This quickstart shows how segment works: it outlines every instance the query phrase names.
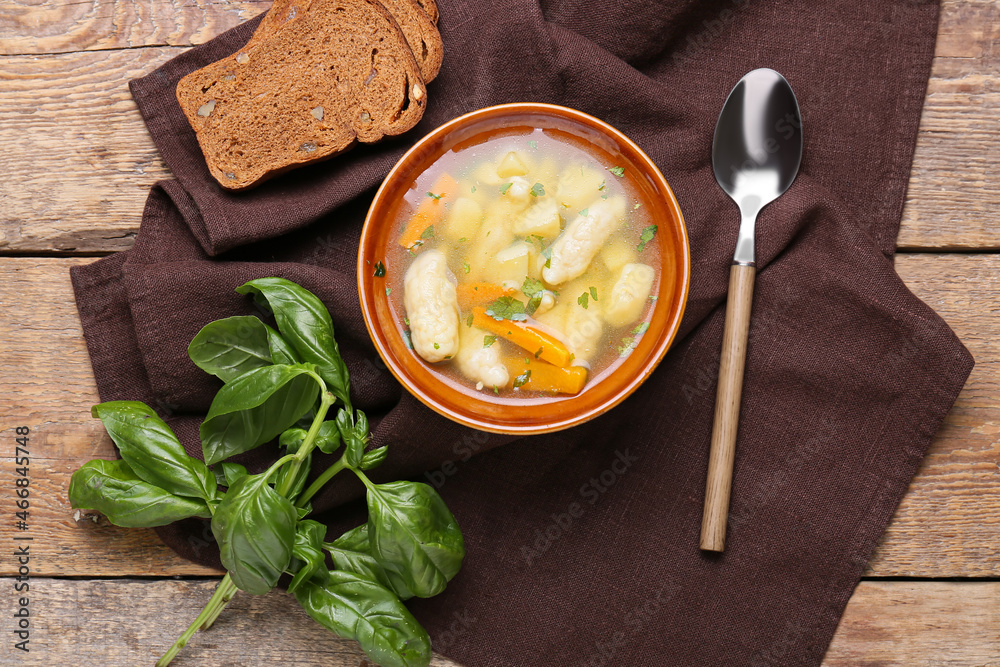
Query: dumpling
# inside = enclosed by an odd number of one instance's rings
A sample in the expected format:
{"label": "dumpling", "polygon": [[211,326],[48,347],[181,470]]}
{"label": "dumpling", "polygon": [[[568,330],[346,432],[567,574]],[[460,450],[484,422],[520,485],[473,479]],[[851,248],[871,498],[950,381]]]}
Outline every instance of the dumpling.
{"label": "dumpling", "polygon": [[449,272],[445,255],[440,250],[430,249],[419,254],[406,271],[404,278],[404,305],[410,324],[412,346],[419,356],[431,363],[440,362],[457,354],[459,347],[459,313],[455,279]]}

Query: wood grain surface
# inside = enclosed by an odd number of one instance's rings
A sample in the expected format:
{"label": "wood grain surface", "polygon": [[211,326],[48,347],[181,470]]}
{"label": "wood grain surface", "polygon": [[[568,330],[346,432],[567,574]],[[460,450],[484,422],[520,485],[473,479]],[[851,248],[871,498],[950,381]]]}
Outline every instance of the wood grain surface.
{"label": "wood grain surface", "polygon": [[[898,667],[1000,666],[1000,583],[906,582],[878,582],[862,581],[851,600],[823,663],[825,667]],[[60,664],[123,667],[152,663],[197,615],[216,585],[216,581],[72,580],[40,578],[32,582],[33,625],[30,654],[17,664],[49,667]],[[172,665],[179,667],[274,665],[285,667],[369,667],[355,643],[335,637],[306,616],[288,594],[274,592],[261,598],[239,593],[209,632],[197,634]],[[790,648],[779,641],[768,651],[769,664],[779,664]],[[437,656],[431,667],[453,667],[458,664]],[[440,646],[445,638],[432,636],[432,643]],[[10,580],[0,580],[0,585],[10,586]]]}
{"label": "wood grain surface", "polygon": [[[4,310],[0,322],[0,338],[6,346],[5,364],[0,365],[0,391],[8,399],[0,405],[0,438],[9,437],[17,424],[30,426],[35,453],[33,476],[39,485],[33,498],[33,534],[37,536],[38,575],[119,576],[151,574],[206,574],[212,572],[181,560],[160,543],[152,532],[116,528],[86,512],[77,519],[65,496],[71,471],[92,457],[113,458],[112,445],[99,421],[90,418],[89,409],[98,399],[70,288],[68,267],[94,260],[83,258],[0,258],[0,281]],[[898,256],[897,268],[914,291],[936,309],[952,325],[977,359],[977,366],[887,532],[868,573],[877,576],[999,576],[1000,514],[997,509],[1000,492],[1000,307],[1000,257],[993,255],[915,255]],[[0,558],[0,575],[11,574],[11,563]],[[0,459],[0,464],[10,465],[10,457]]]}
{"label": "wood grain surface", "polygon": [[[72,3],[1,0],[0,5],[0,53],[49,55],[0,55],[0,174],[0,254],[25,254],[47,252],[100,253],[128,248],[137,230],[146,193],[153,182],[169,175],[151,142],[126,86],[128,79],[147,73],[184,49],[265,8],[267,3],[180,3],[175,0],[93,1]],[[1000,229],[994,212],[1000,207],[1000,170],[993,168],[1000,157],[1000,47],[1000,9],[995,2],[947,0],[944,4],[937,54],[925,106],[899,242],[903,249],[956,248],[1000,249]]]}

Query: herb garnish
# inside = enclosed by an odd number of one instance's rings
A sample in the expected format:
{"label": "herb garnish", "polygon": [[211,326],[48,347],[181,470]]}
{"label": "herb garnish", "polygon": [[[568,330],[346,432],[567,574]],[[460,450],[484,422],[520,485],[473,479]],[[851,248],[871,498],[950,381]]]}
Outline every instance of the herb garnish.
{"label": "herb garnish", "polygon": [[542,251],[541,255],[547,259],[544,265],[545,268],[551,268],[552,247],[550,246]]}
{"label": "herb garnish", "polygon": [[623,358],[628,356],[635,347],[635,338],[630,336],[621,338],[621,345],[617,348],[619,355]]}
{"label": "herb garnish", "polygon": [[526,277],[521,288],[522,293],[529,299],[526,309],[527,315],[533,315],[541,303],[541,299],[545,289],[543,283],[530,277]]}
{"label": "herb garnish", "polygon": [[483,347],[488,348],[493,345],[497,338],[494,334],[488,334],[484,336]]}
{"label": "herb garnish", "polygon": [[530,380],[531,374],[531,370],[529,369],[516,377],[513,382],[513,388],[518,389],[524,385]]}
{"label": "herb garnish", "polygon": [[624,168],[620,166],[615,166],[607,169],[608,171],[618,177],[623,177],[624,173]]}
{"label": "herb garnish", "polygon": [[487,315],[500,322],[505,319],[513,321],[527,321],[527,316],[524,305],[521,301],[511,296],[502,296],[495,300],[486,311]]}
{"label": "herb garnish", "polygon": [[579,215],[585,217],[589,214],[589,207],[579,211]]}
{"label": "herb garnish", "polygon": [[429,239],[434,238],[435,234],[434,226],[430,225],[423,231],[420,237],[422,239]]}
{"label": "herb garnish", "polygon": [[471,270],[471,265],[467,262],[463,262],[463,266],[465,274],[469,274]]}
{"label": "herb garnish", "polygon": [[375,266],[374,277],[384,277],[386,274],[386,267],[382,261],[378,261]]}
{"label": "herb garnish", "polygon": [[466,322],[468,327],[470,328],[473,326],[474,314],[470,313],[467,318]]}
{"label": "herb garnish", "polygon": [[597,302],[598,300],[596,289],[595,287],[591,286],[589,288],[589,292],[591,297],[593,301]]}
{"label": "herb garnish", "polygon": [[589,292],[584,292],[578,297],[577,302],[583,309],[588,309],[589,297]]}
{"label": "herb garnish", "polygon": [[537,141],[532,140],[528,142],[528,145],[533,149],[537,149]]}
{"label": "herb garnish", "polygon": [[427,191],[429,192],[426,192],[426,196],[432,198],[436,200],[440,200],[442,198],[443,194],[435,194],[431,192]]}
{"label": "herb garnish", "polygon": [[391,287],[386,287],[385,289],[385,293],[387,297],[390,295],[392,290]]}
{"label": "herb garnish", "polygon": [[649,322],[643,322],[638,325],[632,330],[632,334],[637,336],[641,335],[647,331],[649,327]]}
{"label": "herb garnish", "polygon": [[545,192],[544,186],[541,183],[537,182],[530,188],[530,194],[535,197],[544,196]]}
{"label": "herb garnish", "polygon": [[642,252],[646,246],[654,237],[657,231],[657,225],[652,225],[645,228],[641,233],[640,238],[640,242],[637,246],[637,251]]}
{"label": "herb garnish", "polygon": [[500,187],[499,191],[501,195],[506,194],[512,184],[513,183],[509,182]]}

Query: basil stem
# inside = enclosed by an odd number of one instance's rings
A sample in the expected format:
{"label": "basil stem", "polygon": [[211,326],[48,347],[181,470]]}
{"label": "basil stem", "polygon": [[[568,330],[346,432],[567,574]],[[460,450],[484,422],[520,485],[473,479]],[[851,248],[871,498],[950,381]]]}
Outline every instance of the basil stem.
{"label": "basil stem", "polygon": [[343,455],[316,479],[300,496],[296,504],[297,507],[302,507],[334,476],[347,467],[347,463]]}
{"label": "basil stem", "polygon": [[221,581],[212,597],[198,616],[156,663],[155,667],[167,667],[176,655],[183,649],[194,634],[204,626],[207,629],[230,600],[236,588],[232,583],[228,573]]}

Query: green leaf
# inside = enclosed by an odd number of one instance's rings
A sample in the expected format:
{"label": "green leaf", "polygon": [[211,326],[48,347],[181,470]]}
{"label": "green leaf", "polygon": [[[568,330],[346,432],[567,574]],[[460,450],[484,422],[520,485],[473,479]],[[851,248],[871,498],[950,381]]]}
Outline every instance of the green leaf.
{"label": "green leaf", "polygon": [[467,262],[463,262],[463,266],[465,274],[469,274],[471,270],[471,265]]}
{"label": "green leaf", "polygon": [[292,569],[293,578],[287,589],[289,593],[293,593],[305,583],[318,574],[322,581],[328,579],[328,571],[325,566],[325,556],[323,550],[323,542],[326,531],[326,526],[314,520],[303,520],[297,524],[293,549],[293,556]]}
{"label": "green leaf", "polygon": [[[284,489],[288,483],[288,490],[285,496],[294,503],[303,490],[311,468],[312,451],[310,452],[297,467],[290,464],[286,464],[280,467],[273,477],[274,487]],[[285,448],[288,454],[296,454],[303,444],[306,432],[299,428],[292,428],[282,433],[279,439],[279,445]],[[288,480],[294,474],[294,479]]]}
{"label": "green leaf", "polygon": [[309,616],[328,629],[342,637],[356,640],[371,660],[385,667],[426,667],[431,661],[431,646],[429,636],[393,592],[371,580],[347,571],[331,571],[325,584],[312,580],[295,592],[295,597]]}
{"label": "green leaf", "polygon": [[491,317],[498,321],[506,319],[514,321],[527,321],[527,316],[524,304],[517,299],[511,296],[502,296],[492,302],[486,311],[486,315]]}
{"label": "green leaf", "polygon": [[649,322],[643,322],[638,325],[632,330],[632,334],[637,336],[643,334],[648,330],[649,326]]}
{"label": "green leaf", "polygon": [[531,369],[527,369],[515,378],[512,384],[514,389],[518,389],[529,381],[531,376]]}
{"label": "green leaf", "polygon": [[298,512],[290,501],[276,493],[269,485],[265,474],[244,476],[231,486],[216,510],[211,526],[214,535],[219,544],[221,562],[229,572],[235,585],[242,590],[255,595],[265,594],[273,588],[291,560]]}
{"label": "green leaf", "polygon": [[533,149],[537,149],[537,141],[532,140],[528,142],[528,145]]}
{"label": "green leaf", "polygon": [[422,232],[420,238],[423,239],[430,239],[434,238],[435,234],[434,226],[430,225]]}
{"label": "green leaf", "polygon": [[369,539],[371,551],[386,573],[394,588],[405,588],[418,597],[430,597],[440,593],[459,570],[465,554],[464,541],[459,526],[444,502],[433,488],[423,483],[400,481],[387,484],[368,484],[367,502],[369,511]]}
{"label": "green leaf", "polygon": [[228,462],[223,462],[219,465],[221,466],[225,482],[227,487],[231,487],[240,479],[248,474],[246,468],[240,464]]}
{"label": "green leaf", "polygon": [[618,177],[624,177],[624,168],[620,166],[615,166],[607,169],[608,171]]}
{"label": "green leaf", "polygon": [[349,392],[350,386],[347,368],[342,359],[334,335],[334,330],[330,314],[322,302],[312,293],[291,281],[281,278],[263,278],[246,283],[236,290],[242,294],[253,294],[258,301],[264,300],[272,311],[281,334],[297,352],[304,362],[315,364],[319,374],[327,384],[327,389],[346,405],[350,404]]}
{"label": "green leaf", "polygon": [[183,519],[193,517],[209,518],[212,514],[204,501],[177,496],[143,480],[135,474],[125,461],[92,460],[86,463],[72,475],[69,490],[69,499],[73,508],[96,510],[105,515],[112,524],[124,527],[152,527],[165,525]]}
{"label": "green leaf", "polygon": [[355,468],[359,466],[363,457],[368,435],[368,421],[366,415],[360,410],[356,411],[356,421],[347,410],[341,408],[336,417],[336,424],[345,447],[345,459],[349,467]]}
{"label": "green leaf", "polygon": [[637,251],[642,252],[646,246],[655,236],[657,229],[657,225],[652,225],[645,228],[641,233],[640,238],[640,242],[637,246]]}
{"label": "green leaf", "polygon": [[432,198],[436,200],[440,200],[441,199],[443,195],[441,194],[435,194],[429,191],[425,193],[427,197]]}
{"label": "green leaf", "polygon": [[582,308],[587,309],[589,301],[589,296],[590,296],[588,292],[584,292],[578,297],[577,302]]}
{"label": "green leaf", "polygon": [[295,365],[274,365],[250,371],[222,387],[214,399],[208,414],[200,429],[205,461],[211,464],[251,449],[271,440],[290,427],[312,407],[318,394],[318,385],[309,374],[315,367],[311,364]]}
{"label": "green leaf", "polygon": [[545,192],[544,186],[541,183],[537,182],[530,188],[530,194],[535,197],[544,196]]}
{"label": "green leaf", "polygon": [[508,182],[509,183],[504,184],[501,186],[499,191],[501,195],[506,194],[506,193],[509,189],[511,187],[512,183]]}
{"label": "green leaf", "polygon": [[384,263],[381,260],[376,263],[373,276],[376,277],[384,277],[386,274],[386,268]]}
{"label": "green leaf", "polygon": [[143,403],[134,401],[114,401],[98,404],[92,408],[93,416],[100,419],[118,447],[122,457],[139,478],[173,494],[212,501],[216,498],[217,482],[214,475],[205,463],[188,455],[168,425],[148,406]]}
{"label": "green leaf", "polygon": [[382,464],[387,456],[387,446],[382,446],[365,453],[358,467],[362,470],[368,470],[373,469]]}
{"label": "green leaf", "polygon": [[491,334],[484,335],[483,347],[488,348],[492,346],[495,342],[497,338],[495,335]]}
{"label": "green leaf", "polygon": [[594,302],[597,302],[598,300],[597,292],[595,287],[591,286],[590,285],[589,290],[589,291],[591,298]]}
{"label": "green leaf", "polygon": [[303,362],[297,353],[279,333],[269,326],[265,324],[268,338],[268,345],[273,363],[283,365],[291,365]]}
{"label": "green leaf", "polygon": [[204,326],[189,344],[188,353],[193,362],[201,369],[220,378],[224,382],[228,382],[247,371],[273,364],[269,347],[267,331],[263,322],[252,316],[237,316],[214,321]]}
{"label": "green leaf", "polygon": [[368,525],[367,523],[345,533],[332,543],[328,543],[323,546],[330,554],[335,564],[336,569],[355,573],[378,583],[396,593],[400,599],[405,600],[413,597],[413,593],[404,587],[394,588],[388,576],[382,567],[371,553],[369,538]]}

